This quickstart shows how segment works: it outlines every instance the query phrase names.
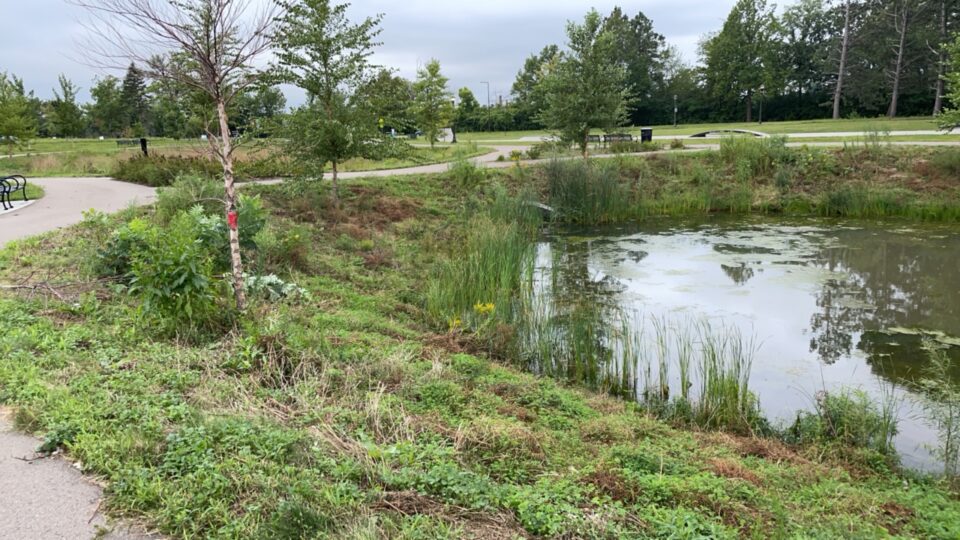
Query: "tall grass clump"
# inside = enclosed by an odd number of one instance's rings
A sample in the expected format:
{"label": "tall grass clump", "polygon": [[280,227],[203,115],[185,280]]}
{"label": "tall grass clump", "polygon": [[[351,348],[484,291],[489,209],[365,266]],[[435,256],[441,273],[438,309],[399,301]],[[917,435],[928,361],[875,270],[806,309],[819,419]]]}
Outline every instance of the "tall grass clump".
{"label": "tall grass clump", "polygon": [[697,327],[700,346],[699,365],[700,392],[699,399],[694,408],[697,424],[709,427],[736,427],[749,428],[756,425],[760,417],[758,400],[749,389],[749,380],[756,347],[753,341],[745,339],[736,327],[723,328],[720,332],[715,331],[706,320]]}
{"label": "tall grass clump", "polygon": [[813,412],[799,412],[794,423],[788,430],[786,435],[789,442],[800,444],[812,443],[837,444],[843,448],[863,449],[873,451],[889,458],[896,456],[893,440],[898,431],[898,402],[893,389],[886,389],[881,404],[877,405],[871,397],[862,390],[843,389],[838,391],[821,391],[816,394]]}
{"label": "tall grass clump", "polygon": [[781,136],[761,138],[730,136],[722,138],[720,146],[720,156],[722,161],[735,169],[737,179],[742,182],[746,182],[758,177],[772,175],[778,166],[792,162],[792,153],[786,145],[786,138]]}
{"label": "tall grass clump", "polygon": [[951,359],[944,350],[929,347],[931,362],[921,382],[925,399],[924,406],[928,418],[938,430],[938,444],[932,449],[934,454],[944,465],[944,474],[953,483],[960,483],[960,388],[953,382],[952,373],[954,369]]}
{"label": "tall grass clump", "polygon": [[910,203],[914,197],[905,191],[887,189],[883,190],[869,188],[865,186],[845,186],[823,193],[817,205],[817,213],[823,217],[875,218],[895,216],[902,216],[915,210]]}
{"label": "tall grass clump", "polygon": [[467,227],[468,233],[462,244],[457,247],[458,255],[440,263],[427,289],[426,300],[427,311],[434,320],[448,323],[451,328],[463,327],[476,330],[492,319],[508,319],[513,300],[517,295],[524,280],[528,278],[532,270],[533,254],[533,245],[528,231],[516,223],[496,221],[485,214],[473,218]]}
{"label": "tall grass clump", "polygon": [[615,222],[630,218],[631,198],[630,190],[620,180],[619,170],[615,163],[595,162],[584,160],[553,160],[544,167],[549,197],[549,205],[558,211],[566,222],[584,224],[601,224]]}

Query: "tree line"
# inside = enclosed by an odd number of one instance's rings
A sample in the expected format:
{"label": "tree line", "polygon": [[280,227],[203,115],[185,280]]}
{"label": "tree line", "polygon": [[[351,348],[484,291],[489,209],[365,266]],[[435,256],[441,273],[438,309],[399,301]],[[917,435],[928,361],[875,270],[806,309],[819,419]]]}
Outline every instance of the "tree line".
{"label": "tree line", "polygon": [[[618,66],[625,76],[602,82],[624,85],[626,123],[633,125],[661,125],[675,122],[695,123],[757,120],[762,106],[763,116],[771,120],[799,120],[825,118],[920,116],[938,115],[950,104],[947,98],[949,63],[948,48],[960,23],[960,0],[801,0],[777,14],[768,0],[738,0],[720,29],[701,37],[698,65],[689,65],[641,11],[629,17],[620,7],[596,21],[595,37],[608,41],[604,61]],[[540,129],[550,125],[544,117],[546,85],[542,84],[571,51],[551,44],[527,58],[512,88],[513,103],[493,110],[481,109],[458,118],[462,130]]]}

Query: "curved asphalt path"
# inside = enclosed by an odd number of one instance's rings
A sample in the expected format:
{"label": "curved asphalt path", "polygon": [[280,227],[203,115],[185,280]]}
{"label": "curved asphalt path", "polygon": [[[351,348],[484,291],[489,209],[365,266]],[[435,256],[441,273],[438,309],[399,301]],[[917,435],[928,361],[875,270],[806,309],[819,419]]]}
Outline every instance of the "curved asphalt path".
{"label": "curved asphalt path", "polygon": [[[113,540],[127,539],[136,540],[156,538],[124,526],[114,527],[112,531],[104,535],[105,519],[99,512],[102,490],[100,486],[85,477],[73,466],[59,458],[30,461],[39,442],[34,438],[15,432],[9,419],[9,412],[0,408],[0,538],[46,540],[99,538]],[[83,211],[91,209],[107,213],[119,211],[131,205],[149,204],[156,199],[156,189],[103,178],[45,178],[28,180],[45,189],[45,196],[32,205],[0,215],[0,248],[10,241],[28,237],[75,224],[81,221]],[[402,169],[345,173],[339,175],[342,179],[438,173],[448,170],[449,164],[442,163]],[[524,150],[523,146],[496,146],[495,151],[473,159],[480,166],[491,168],[508,168],[516,165],[508,159],[512,150]],[[719,148],[717,144],[688,145],[688,151],[694,152]],[[931,146],[960,146],[960,143],[924,143]],[[835,143],[816,143],[815,146],[827,146]],[[282,180],[275,179],[259,182],[274,183]],[[502,154],[507,161],[496,161]],[[642,155],[655,155],[662,152],[651,152]],[[803,142],[789,145],[802,146]]]}

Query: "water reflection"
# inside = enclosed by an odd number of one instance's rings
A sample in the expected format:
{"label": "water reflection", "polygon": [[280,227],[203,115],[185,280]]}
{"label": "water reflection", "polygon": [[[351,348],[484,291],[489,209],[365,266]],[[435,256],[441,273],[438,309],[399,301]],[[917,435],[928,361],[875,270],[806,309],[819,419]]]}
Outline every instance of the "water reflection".
{"label": "water reflection", "polygon": [[[701,317],[733,325],[764,343],[754,362],[752,384],[768,417],[790,419],[798,409],[810,409],[810,397],[820,389],[852,385],[878,395],[880,386],[894,381],[905,393],[913,392],[929,361],[922,330],[936,336],[960,336],[960,231],[955,227],[900,228],[881,223],[753,220],[699,223],[660,222],[631,229],[574,229],[557,231],[542,245],[540,264],[549,283],[551,312],[561,315],[587,299],[596,304],[641,312],[652,317]],[[911,419],[902,425],[898,446],[908,462],[918,446],[930,440],[931,432]],[[960,360],[960,347],[948,338],[938,344]],[[590,378],[602,380],[604,367],[592,367]],[[584,367],[553,366],[574,376]],[[960,385],[959,366],[951,376]]]}

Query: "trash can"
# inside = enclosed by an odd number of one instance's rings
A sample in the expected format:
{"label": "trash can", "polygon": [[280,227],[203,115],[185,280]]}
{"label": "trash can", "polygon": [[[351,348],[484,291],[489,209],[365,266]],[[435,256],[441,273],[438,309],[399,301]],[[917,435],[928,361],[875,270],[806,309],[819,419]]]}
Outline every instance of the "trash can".
{"label": "trash can", "polygon": [[653,142],[653,128],[641,128],[641,143]]}

